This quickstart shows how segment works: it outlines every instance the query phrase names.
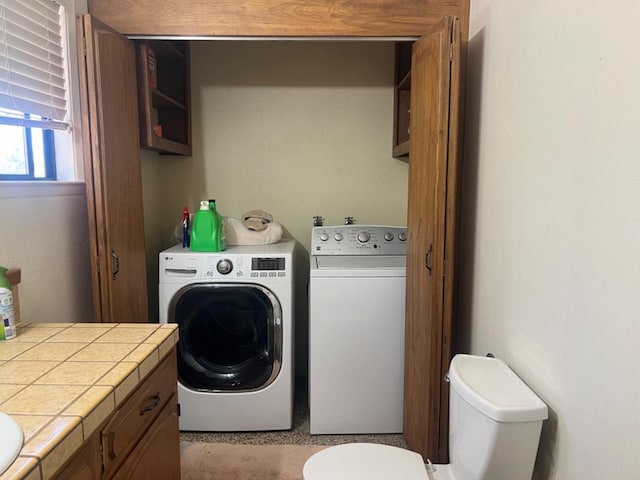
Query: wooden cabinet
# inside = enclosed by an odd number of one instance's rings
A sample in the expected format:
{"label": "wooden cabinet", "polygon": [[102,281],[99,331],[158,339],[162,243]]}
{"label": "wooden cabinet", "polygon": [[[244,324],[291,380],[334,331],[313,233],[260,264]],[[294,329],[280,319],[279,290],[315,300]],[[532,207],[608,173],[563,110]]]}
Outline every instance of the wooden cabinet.
{"label": "wooden cabinet", "polygon": [[178,421],[177,384],[177,365],[175,347],[171,352],[137,388],[132,394],[119,405],[109,419],[84,444],[80,449],[54,477],[55,480],[100,480],[119,479],[180,478],[179,426]]}
{"label": "wooden cabinet", "polygon": [[87,440],[81,448],[72,458],[63,469],[59,471],[53,478],[53,480],[100,480],[102,468],[100,461],[100,444],[98,435],[94,435],[88,440]]}
{"label": "wooden cabinet", "polygon": [[138,81],[138,98],[140,125],[140,144],[142,148],[170,154],[191,155],[190,67],[190,50],[188,41],[158,40],[143,40],[136,43],[136,50]]}
{"label": "wooden cabinet", "polygon": [[[145,433],[144,442],[148,441],[146,434],[159,416],[165,405],[172,411],[171,405],[177,405],[177,379],[176,368],[177,362],[175,353],[166,358],[147,379],[117,410],[108,423],[102,430],[101,437],[103,452],[104,471],[103,478],[110,478],[126,460],[130,464],[132,453]],[[176,440],[174,447],[180,443],[177,437],[169,436],[171,440]],[[175,429],[176,435],[178,431],[177,417],[176,415]],[[163,425],[168,421],[164,419],[159,422]]]}
{"label": "wooden cabinet", "polygon": [[411,85],[411,47],[414,42],[398,42],[395,47],[394,94],[393,127],[394,125],[393,138],[392,155],[397,158],[409,156],[410,134],[410,117]]}
{"label": "wooden cabinet", "polygon": [[179,451],[176,459],[176,447],[179,443],[179,433],[176,395],[174,399],[165,405],[154,422],[116,473],[112,478],[117,480],[132,479],[164,479],[180,479],[180,466]]}

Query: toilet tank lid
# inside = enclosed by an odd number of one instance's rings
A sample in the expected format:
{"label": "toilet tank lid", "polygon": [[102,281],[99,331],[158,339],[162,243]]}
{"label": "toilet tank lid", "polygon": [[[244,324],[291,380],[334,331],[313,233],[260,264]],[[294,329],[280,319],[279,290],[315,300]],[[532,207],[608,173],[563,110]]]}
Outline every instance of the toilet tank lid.
{"label": "toilet tank lid", "polygon": [[454,357],[450,365],[449,376],[451,387],[465,400],[480,412],[498,422],[523,422],[543,420],[549,416],[546,404],[501,360],[496,358],[459,354]]}

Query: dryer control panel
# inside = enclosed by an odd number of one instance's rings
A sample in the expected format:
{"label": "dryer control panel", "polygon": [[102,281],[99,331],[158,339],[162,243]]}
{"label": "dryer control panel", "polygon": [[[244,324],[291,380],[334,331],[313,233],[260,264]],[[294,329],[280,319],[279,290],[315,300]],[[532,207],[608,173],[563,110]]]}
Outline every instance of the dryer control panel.
{"label": "dryer control panel", "polygon": [[178,245],[159,253],[159,283],[167,283],[186,284],[190,282],[203,281],[289,281],[293,276],[292,258],[295,242],[291,240],[276,244],[261,246],[231,246],[227,250],[219,252],[193,252]]}
{"label": "dryer control panel", "polygon": [[317,226],[312,228],[311,249],[311,255],[406,255],[407,249],[406,244],[407,236],[406,227],[396,226],[364,225],[339,225],[335,226]]}

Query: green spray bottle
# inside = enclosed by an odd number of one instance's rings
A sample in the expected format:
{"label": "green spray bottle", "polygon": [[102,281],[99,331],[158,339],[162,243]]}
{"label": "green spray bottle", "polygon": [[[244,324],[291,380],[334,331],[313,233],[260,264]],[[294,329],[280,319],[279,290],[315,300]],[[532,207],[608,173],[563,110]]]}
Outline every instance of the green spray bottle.
{"label": "green spray bottle", "polygon": [[13,296],[10,283],[6,275],[8,269],[0,265],[0,340],[8,340],[13,338],[16,336],[15,313],[13,302]]}

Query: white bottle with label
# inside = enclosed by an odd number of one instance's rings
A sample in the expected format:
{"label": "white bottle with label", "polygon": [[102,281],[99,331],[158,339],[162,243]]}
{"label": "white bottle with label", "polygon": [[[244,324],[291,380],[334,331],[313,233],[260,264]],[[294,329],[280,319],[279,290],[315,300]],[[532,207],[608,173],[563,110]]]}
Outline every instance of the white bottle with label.
{"label": "white bottle with label", "polygon": [[13,296],[10,283],[6,276],[7,268],[0,266],[0,340],[8,340],[13,338],[16,336],[15,313],[13,302]]}

